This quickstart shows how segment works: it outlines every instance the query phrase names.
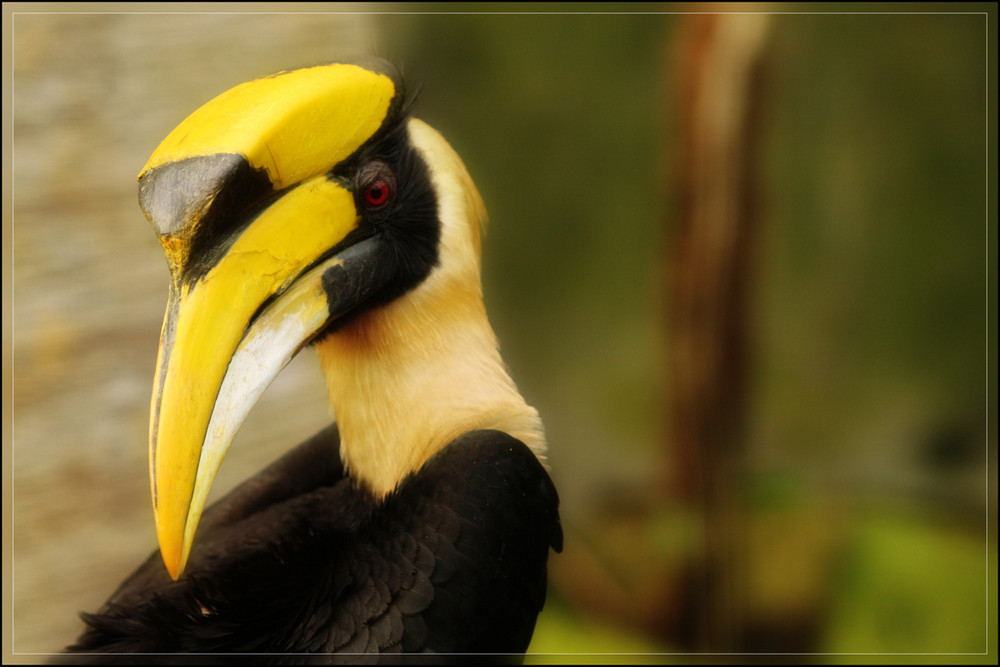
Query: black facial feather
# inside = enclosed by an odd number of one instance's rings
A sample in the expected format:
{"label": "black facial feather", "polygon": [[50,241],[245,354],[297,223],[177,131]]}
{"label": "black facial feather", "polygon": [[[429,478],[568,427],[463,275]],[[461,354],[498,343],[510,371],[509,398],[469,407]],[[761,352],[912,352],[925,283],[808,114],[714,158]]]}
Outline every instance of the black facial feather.
{"label": "black facial feather", "polygon": [[[377,161],[384,163],[394,175],[395,189],[392,201],[377,210],[370,210],[361,194],[355,189],[356,202],[365,224],[372,226],[375,232],[383,237],[389,254],[388,260],[397,267],[396,277],[403,282],[423,280],[437,262],[437,253],[440,230],[436,200],[428,170],[423,160],[410,143],[405,125],[401,124],[384,142],[374,147],[366,162]],[[389,298],[395,298],[414,285],[409,285]]]}
{"label": "black facial feather", "polygon": [[[363,312],[386,304],[398,298],[423,281],[438,262],[440,227],[437,204],[428,169],[423,159],[410,143],[405,119],[401,119],[389,131],[333,170],[331,176],[353,192],[357,210],[362,219],[359,227],[348,235],[332,252],[352,246],[367,238],[377,238],[380,246],[378,261],[370,269],[378,274],[375,280],[381,287],[353,311],[340,317],[325,331],[324,335],[337,330]],[[366,200],[365,188],[380,176],[391,183],[389,198],[384,204],[373,206]]]}

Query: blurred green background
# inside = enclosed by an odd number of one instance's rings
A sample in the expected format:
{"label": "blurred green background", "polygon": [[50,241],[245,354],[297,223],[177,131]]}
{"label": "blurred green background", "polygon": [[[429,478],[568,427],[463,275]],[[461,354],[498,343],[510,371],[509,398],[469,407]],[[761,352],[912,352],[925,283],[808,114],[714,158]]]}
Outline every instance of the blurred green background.
{"label": "blurred green background", "polygon": [[[285,4],[281,14],[180,13],[8,14],[13,147],[11,224],[5,227],[11,310],[4,318],[11,349],[9,484],[11,650],[15,660],[31,660],[71,642],[82,627],[75,613],[96,608],[154,545],[145,464],[147,406],[168,274],[158,246],[135,201],[135,176],[160,139],[197,106],[235,84],[274,71],[366,52],[393,59],[420,92],[416,115],[438,128],[464,158],[491,212],[484,249],[486,304],[514,378],[545,421],[567,537],[566,550],[551,559],[551,590],[528,661],[691,661],[706,652],[686,635],[685,577],[706,529],[698,510],[672,494],[670,266],[677,212],[678,41],[692,10],[715,11],[720,6],[643,5],[638,13],[504,13],[449,13],[463,7],[352,7]],[[956,6],[967,13],[904,13],[935,8],[893,5],[886,14],[813,13],[814,6],[784,5],[768,16],[756,170],[762,203],[750,261],[748,379],[738,600],[747,633],[731,659],[787,652],[815,662],[996,662],[996,92],[996,5]],[[214,492],[218,494],[330,420],[314,356],[305,352],[273,384],[237,439]]]}

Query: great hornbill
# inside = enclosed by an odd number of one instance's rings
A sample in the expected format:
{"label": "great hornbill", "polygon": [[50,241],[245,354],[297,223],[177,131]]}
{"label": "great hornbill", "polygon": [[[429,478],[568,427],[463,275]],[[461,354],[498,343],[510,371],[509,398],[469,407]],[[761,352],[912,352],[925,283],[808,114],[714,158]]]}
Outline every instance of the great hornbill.
{"label": "great hornbill", "polygon": [[[95,614],[83,614],[87,626],[70,653],[251,653],[282,661],[317,653],[520,653],[526,650],[545,598],[548,550],[562,548],[557,495],[543,464],[546,445],[538,413],[524,401],[507,372],[484,308],[480,274],[480,228],[486,219],[482,201],[460,158],[436,131],[409,115],[412,102],[395,67],[373,59],[285,71],[237,86],[195,111],[160,144],[139,176],[139,200],[166,253],[171,280],[152,396],[149,454],[153,506],[162,560],[154,553]],[[213,479],[238,427],[273,377],[307,344],[318,352],[336,422],[202,512]]]}

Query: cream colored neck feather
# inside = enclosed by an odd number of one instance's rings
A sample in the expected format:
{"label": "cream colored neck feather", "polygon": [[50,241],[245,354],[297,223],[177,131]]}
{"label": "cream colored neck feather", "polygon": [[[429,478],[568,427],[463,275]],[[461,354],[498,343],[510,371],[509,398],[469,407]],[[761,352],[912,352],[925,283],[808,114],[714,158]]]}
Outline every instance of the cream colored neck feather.
{"label": "cream colored neck feather", "polygon": [[341,454],[350,474],[381,499],[411,472],[417,471],[428,458],[463,433],[478,429],[499,429],[522,441],[544,460],[545,443],[541,422],[536,411],[525,403],[509,375],[499,353],[497,340],[488,322],[482,297],[479,261],[479,224],[484,214],[481,201],[458,156],[436,132],[419,121],[410,121],[411,142],[425,155],[437,195],[442,225],[438,265],[423,283],[396,301],[368,312],[316,345],[341,438]]}

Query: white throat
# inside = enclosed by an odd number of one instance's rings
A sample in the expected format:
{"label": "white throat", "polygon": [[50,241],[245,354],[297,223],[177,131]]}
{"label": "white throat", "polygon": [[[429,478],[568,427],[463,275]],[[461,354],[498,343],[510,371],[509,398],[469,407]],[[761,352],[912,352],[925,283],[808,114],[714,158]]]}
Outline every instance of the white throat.
{"label": "white throat", "polygon": [[390,304],[366,312],[315,346],[326,378],[329,397],[341,435],[341,455],[351,476],[380,498],[392,491],[407,474],[418,471],[426,460],[463,433],[478,429],[499,429],[522,441],[543,461],[546,448],[542,425],[536,410],[524,402],[499,355],[497,339],[487,319],[481,291],[479,259],[479,225],[484,213],[481,200],[457,155],[435,131],[419,121],[410,120],[410,140],[426,156],[428,165],[447,165],[430,171],[437,197],[441,231],[438,265],[420,285]]}

